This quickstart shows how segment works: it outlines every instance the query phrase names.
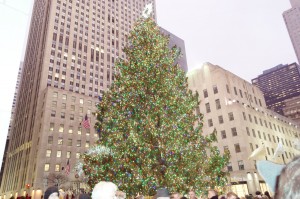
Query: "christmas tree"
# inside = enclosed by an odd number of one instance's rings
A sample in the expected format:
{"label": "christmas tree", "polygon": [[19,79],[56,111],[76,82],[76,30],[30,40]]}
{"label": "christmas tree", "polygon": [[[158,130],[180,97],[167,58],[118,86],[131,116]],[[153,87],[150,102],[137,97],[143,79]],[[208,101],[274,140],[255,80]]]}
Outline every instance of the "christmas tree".
{"label": "christmas tree", "polygon": [[208,136],[204,136],[202,132],[202,114],[195,114],[195,108],[199,106],[198,93],[193,94],[188,88],[187,80],[184,72],[176,62],[181,53],[176,47],[168,48],[169,37],[160,33],[160,29],[150,17],[138,21],[128,38],[128,45],[124,49],[126,60],[119,60],[116,64],[117,73],[115,75],[115,80],[110,89],[102,97],[98,107],[96,128],[100,135],[98,145],[93,153],[88,153],[83,156],[84,165],[83,170],[89,179],[88,183],[92,187],[101,180],[111,181],[117,184],[120,189],[130,195],[141,193],[145,195],[153,195],[158,187],[166,187],[171,191],[178,191],[182,192],[191,189],[200,192],[226,184],[227,174],[222,169],[227,165],[229,154],[221,155],[218,150],[213,144],[216,140],[215,132]]}

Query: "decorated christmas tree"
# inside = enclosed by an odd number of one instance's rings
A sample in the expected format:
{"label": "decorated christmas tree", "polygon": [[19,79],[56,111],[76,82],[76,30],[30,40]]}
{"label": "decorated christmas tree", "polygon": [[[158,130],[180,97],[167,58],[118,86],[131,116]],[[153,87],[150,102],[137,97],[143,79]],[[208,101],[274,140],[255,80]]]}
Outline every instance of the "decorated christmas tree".
{"label": "decorated christmas tree", "polygon": [[157,188],[166,187],[171,191],[178,191],[182,192],[192,189],[201,192],[208,189],[226,185],[227,173],[221,170],[227,165],[229,156],[228,154],[221,155],[218,150],[213,144],[216,140],[215,132],[205,137],[202,131],[202,114],[196,114],[196,109],[199,105],[198,94],[189,90],[185,73],[176,62],[181,53],[176,47],[168,48],[169,37],[162,34],[153,19],[147,18],[138,21],[128,38],[128,44],[124,49],[127,58],[116,63],[116,69],[115,80],[110,89],[101,98],[98,107],[96,128],[100,135],[98,145],[82,157],[84,164],[83,169],[88,178],[88,182],[91,187],[102,180],[115,182],[120,189],[130,195],[141,193],[145,195],[153,195]]}

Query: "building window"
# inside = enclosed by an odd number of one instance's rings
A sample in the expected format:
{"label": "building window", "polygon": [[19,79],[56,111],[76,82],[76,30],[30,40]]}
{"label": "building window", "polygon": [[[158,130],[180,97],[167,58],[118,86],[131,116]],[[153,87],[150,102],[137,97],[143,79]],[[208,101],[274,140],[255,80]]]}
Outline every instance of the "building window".
{"label": "building window", "polygon": [[218,99],[215,100],[216,106],[217,111],[218,109],[222,109],[221,108],[220,100]]}
{"label": "building window", "polygon": [[235,88],[234,86],[234,91],[235,95],[238,95],[237,92],[236,86]]}
{"label": "building window", "polygon": [[266,136],[265,132],[263,132],[263,136],[264,140],[266,140]]}
{"label": "building window", "polygon": [[57,101],[52,101],[52,108],[56,108],[57,106]]}
{"label": "building window", "polygon": [[76,153],[76,159],[79,159],[80,157],[80,153]]}
{"label": "building window", "polygon": [[237,131],[235,127],[233,128],[231,128],[232,136],[237,136]]}
{"label": "building window", "polygon": [[211,112],[210,105],[211,104],[207,103],[205,104],[206,110],[207,113]]}
{"label": "building window", "polygon": [[203,92],[204,98],[207,98],[208,97],[208,93],[207,89],[204,89]]}
{"label": "building window", "polygon": [[230,161],[227,165],[227,168],[228,172],[232,172],[233,170],[231,162]]}
{"label": "building window", "polygon": [[222,139],[226,139],[226,132],[227,131],[223,130],[222,129],[221,134]]}
{"label": "building window", "polygon": [[80,104],[83,104],[84,101],[81,97],[80,100]]}
{"label": "building window", "polygon": [[216,85],[215,86],[214,84],[213,89],[214,94],[217,94],[218,93],[218,89]]}
{"label": "building window", "polygon": [[79,147],[81,147],[81,140],[77,140],[76,146]]}
{"label": "building window", "polygon": [[253,145],[254,144],[250,143],[250,148],[253,153],[254,150]]}
{"label": "building window", "polygon": [[74,114],[70,114],[70,120],[74,120]]}
{"label": "building window", "polygon": [[48,144],[53,144],[53,136],[48,136]]}
{"label": "building window", "polygon": [[53,98],[57,98],[58,96],[58,92],[53,92],[52,98],[53,96]]}
{"label": "building window", "polygon": [[261,135],[260,131],[258,131],[258,135],[259,139],[261,139]]}
{"label": "building window", "polygon": [[59,172],[60,170],[60,166],[61,165],[57,164],[55,166],[55,172]]}
{"label": "building window", "polygon": [[51,117],[55,117],[56,115],[56,111],[55,110],[51,110]]}
{"label": "building window", "polygon": [[257,121],[256,115],[255,117],[254,115],[255,124],[258,124]]}
{"label": "building window", "polygon": [[248,136],[250,136],[250,132],[248,127],[246,127],[246,131]]}
{"label": "building window", "polygon": [[250,114],[248,115],[249,117],[249,121],[252,122],[252,118]]}
{"label": "building window", "polygon": [[243,97],[243,95],[241,89],[239,89],[239,92],[242,99]]}
{"label": "building window", "polygon": [[68,159],[71,158],[71,152],[69,151],[67,151],[67,155],[66,153]]}
{"label": "building window", "polygon": [[73,126],[70,126],[68,132],[70,134],[74,133],[73,132]]}
{"label": "building window", "polygon": [[44,166],[44,171],[47,171],[45,172],[49,171],[50,167],[50,164],[46,163]]}
{"label": "building window", "polygon": [[60,124],[59,131],[60,132],[64,132],[64,124]]}
{"label": "building window", "polygon": [[212,119],[208,119],[208,126],[211,127],[213,126],[213,123]]}
{"label": "building window", "polygon": [[240,145],[238,144],[234,144],[235,150],[236,154],[237,153],[241,152]]}
{"label": "building window", "polygon": [[246,122],[247,119],[246,114],[247,113],[243,112],[243,117]]}
{"label": "building window", "polygon": [[71,99],[72,102],[75,102],[76,101],[76,97],[72,96]]}
{"label": "building window", "polygon": [[219,124],[223,124],[224,123],[223,116],[221,114],[219,117],[218,115]]}
{"label": "building window", "polygon": [[71,111],[75,111],[75,105],[71,105]]}
{"label": "building window", "polygon": [[242,160],[239,160],[238,163],[239,170],[244,170],[244,164]]}
{"label": "building window", "polygon": [[230,94],[230,90],[228,85],[226,83],[226,89],[228,94]]}
{"label": "building window", "polygon": [[48,149],[47,151],[46,149],[46,157],[51,157],[51,153],[52,151]]}
{"label": "building window", "polygon": [[65,117],[65,112],[61,112],[61,118],[64,119]]}
{"label": "building window", "polygon": [[61,108],[64,109],[66,109],[66,103],[62,103],[62,104]]}
{"label": "building window", "polygon": [[50,123],[50,126],[49,131],[54,131],[54,123]]}
{"label": "building window", "polygon": [[85,146],[86,148],[90,147],[90,142],[88,141],[86,141]]}
{"label": "building window", "polygon": [[[198,106],[194,109],[196,109],[196,115],[199,116],[201,115],[199,106]],[[90,114],[90,110],[88,110],[88,114]]]}
{"label": "building window", "polygon": [[58,152],[57,150],[57,157],[61,157],[61,152],[63,152],[59,150]]}
{"label": "building window", "polygon": [[72,139],[69,138],[68,141],[67,145],[70,146],[72,146]]}
{"label": "building window", "polygon": [[92,101],[90,100],[88,100],[87,103],[88,106],[92,106]]}
{"label": "building window", "polygon": [[227,146],[222,147],[224,148],[224,153],[227,152],[229,152],[229,147]]}
{"label": "building window", "polygon": [[234,117],[233,112],[229,112],[231,113],[228,113],[229,121],[233,121],[234,119]]}
{"label": "building window", "polygon": [[62,145],[63,143],[63,138],[58,138],[58,145]]}
{"label": "building window", "polygon": [[65,94],[63,94],[62,97],[63,100],[66,100],[67,99],[67,95]]}
{"label": "building window", "polygon": [[82,135],[81,134],[82,132],[82,128],[80,127],[78,127],[78,134]]}
{"label": "building window", "polygon": [[254,129],[252,129],[253,138],[254,137],[256,137],[256,134]]}

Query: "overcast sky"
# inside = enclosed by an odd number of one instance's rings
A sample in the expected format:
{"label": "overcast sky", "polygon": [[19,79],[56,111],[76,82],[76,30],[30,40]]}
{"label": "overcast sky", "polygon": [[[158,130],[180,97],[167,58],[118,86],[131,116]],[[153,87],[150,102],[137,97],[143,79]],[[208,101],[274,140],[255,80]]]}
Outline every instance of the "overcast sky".
{"label": "overcast sky", "polygon": [[[200,66],[205,62],[209,62],[220,66],[249,81],[253,78],[262,73],[262,71],[282,63],[291,63],[296,61],[296,57],[289,38],[282,16],[283,12],[291,7],[288,0],[253,0],[249,1],[233,0],[156,0],[157,8],[158,24],[184,40],[187,54],[188,67],[192,68]],[[19,65],[22,58],[28,23],[32,0],[0,0],[0,66],[2,70],[0,74],[0,89],[1,93],[0,114],[0,163],[1,163],[7,132],[15,84]]]}

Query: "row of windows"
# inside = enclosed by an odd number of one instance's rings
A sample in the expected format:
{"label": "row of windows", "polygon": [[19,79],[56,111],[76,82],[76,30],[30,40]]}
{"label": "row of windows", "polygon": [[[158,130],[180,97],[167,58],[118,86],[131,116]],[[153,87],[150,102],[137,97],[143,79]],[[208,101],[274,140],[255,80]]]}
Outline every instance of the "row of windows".
{"label": "row of windows", "polygon": [[[281,128],[278,124],[277,127],[273,122],[273,126],[271,122],[267,122],[266,120],[262,120],[261,118],[256,119],[258,118],[255,116],[254,115],[252,120],[252,117],[249,113],[248,116],[248,120],[252,123],[254,118],[255,125],[256,124],[258,124],[258,120],[261,126],[265,126],[267,128],[274,129],[276,131],[278,130],[281,134],[281,132],[285,134],[286,131],[290,136],[294,136],[294,135],[290,129],[289,131],[286,127],[285,129],[282,125]],[[247,120],[247,116],[245,112],[243,112],[243,118],[246,122]]]}
{"label": "row of windows", "polygon": [[[247,93],[248,92],[244,92],[246,99],[250,101],[251,103],[253,102],[252,95]],[[213,93],[216,94],[219,92],[218,89],[219,88],[215,85],[213,85]],[[209,90],[205,89],[204,88],[203,93],[204,98],[207,98],[208,96],[208,91]],[[256,100],[258,99],[254,96],[254,100],[257,105],[258,105],[258,102],[261,107],[262,105],[261,101],[260,99]],[[243,93],[241,89],[239,89],[239,94],[241,98],[245,98],[244,97]],[[226,90],[229,95],[230,93],[230,89],[228,85],[226,83]],[[238,88],[234,87],[234,94],[237,95],[238,95],[237,89]],[[253,88],[253,92],[254,94],[254,90]]]}
{"label": "row of windows", "polygon": [[[294,154],[293,154],[290,152],[285,151],[284,153],[286,158],[292,158],[296,155]],[[274,148],[272,148],[266,147],[267,151],[268,156],[269,155],[273,155],[274,153]],[[254,147],[255,146],[251,143],[249,144],[250,146],[250,148],[252,152],[255,150]],[[259,147],[256,143],[256,148],[257,148]]]}
{"label": "row of windows", "polygon": [[[278,135],[276,140],[275,135],[272,135],[273,140],[271,139],[271,135],[269,134],[267,134],[268,135],[268,139],[271,143],[273,141],[274,143],[278,143],[278,142],[280,138],[279,139]],[[292,147],[292,142],[289,140],[281,138],[281,140],[282,144],[288,146]],[[262,134],[263,136],[263,138],[266,142],[267,140],[267,138],[265,131],[264,133],[263,131],[261,136],[261,133],[258,129],[257,134],[259,139],[262,139]],[[251,135],[250,131],[248,127],[246,127],[246,131],[248,136],[251,136]],[[256,134],[256,132],[253,128],[252,130],[252,136],[255,137],[255,138],[257,137]]]}
{"label": "row of windows", "polygon": [[[235,143],[237,144],[234,144],[235,153],[240,153],[241,151],[241,149],[239,143]],[[224,146],[224,152],[228,151],[229,153],[230,151],[228,146]]]}
{"label": "row of windows", "polygon": [[[237,164],[238,166],[239,171],[240,170],[244,170],[245,169],[244,166],[243,160],[239,160],[237,163],[239,164]],[[227,168],[228,172],[232,172],[233,170],[232,164],[230,161],[227,165]]]}
{"label": "row of windows", "polygon": [[[229,112],[231,113],[228,113],[228,119],[229,121],[233,121],[234,119],[234,117],[233,112]],[[222,115],[218,116],[218,118],[219,124],[223,124],[224,123],[224,119]],[[211,127],[213,126],[213,120],[212,119],[208,119],[208,126]]]}
{"label": "row of windows", "polygon": [[[215,100],[215,104],[216,110],[222,109],[221,108],[220,100],[218,99]],[[206,113],[210,113],[211,112],[210,103],[205,103]]]}
{"label": "row of windows", "polygon": [[[73,146],[73,141],[70,137],[69,139],[68,137],[66,146]],[[58,138],[57,143],[59,145],[63,145],[64,142],[62,137]],[[48,144],[53,144],[53,136],[48,136]],[[77,140],[76,143],[76,147],[80,147],[82,146],[81,142],[82,144],[82,140]],[[86,141],[84,145],[84,146],[88,148],[89,146],[90,148],[90,141]],[[61,150],[60,153],[61,155]],[[47,155],[46,157],[48,157]],[[51,151],[50,152],[51,154]]]}

